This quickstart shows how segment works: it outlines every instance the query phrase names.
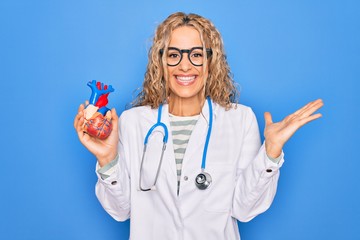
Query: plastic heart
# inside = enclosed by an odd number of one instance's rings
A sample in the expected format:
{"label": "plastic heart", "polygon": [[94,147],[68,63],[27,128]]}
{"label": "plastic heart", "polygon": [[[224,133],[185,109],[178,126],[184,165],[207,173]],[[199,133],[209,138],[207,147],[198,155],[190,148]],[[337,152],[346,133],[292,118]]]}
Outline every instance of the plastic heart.
{"label": "plastic heart", "polygon": [[110,134],[112,130],[112,122],[105,116],[104,116],[100,113],[96,112],[90,119],[86,120],[85,121],[84,130],[91,136],[101,139],[106,139]]}

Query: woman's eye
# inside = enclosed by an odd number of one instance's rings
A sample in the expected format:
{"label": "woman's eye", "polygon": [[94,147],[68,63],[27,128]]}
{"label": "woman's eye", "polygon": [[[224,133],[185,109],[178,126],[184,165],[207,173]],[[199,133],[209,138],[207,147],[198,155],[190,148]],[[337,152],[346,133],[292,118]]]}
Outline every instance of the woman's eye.
{"label": "woman's eye", "polygon": [[170,58],[178,58],[179,56],[179,54],[175,53],[169,53],[168,56]]}
{"label": "woman's eye", "polygon": [[202,58],[203,56],[203,54],[201,53],[193,53],[192,56],[194,58]]}

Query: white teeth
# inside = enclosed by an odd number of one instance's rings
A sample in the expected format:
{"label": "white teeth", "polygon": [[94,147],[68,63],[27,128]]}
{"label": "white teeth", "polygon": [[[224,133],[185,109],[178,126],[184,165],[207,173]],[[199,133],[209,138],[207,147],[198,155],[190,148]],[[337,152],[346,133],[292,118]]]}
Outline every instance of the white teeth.
{"label": "white teeth", "polygon": [[195,79],[195,76],[177,76],[177,78],[176,76],[177,80],[182,81],[191,81]]}

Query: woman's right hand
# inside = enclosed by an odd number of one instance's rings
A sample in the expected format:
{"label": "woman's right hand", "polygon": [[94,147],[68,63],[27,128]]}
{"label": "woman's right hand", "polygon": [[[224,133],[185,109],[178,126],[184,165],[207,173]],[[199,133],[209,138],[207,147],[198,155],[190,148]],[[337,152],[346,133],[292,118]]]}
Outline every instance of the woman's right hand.
{"label": "woman's right hand", "polygon": [[115,109],[113,108],[111,111],[112,122],[113,128],[110,134],[106,139],[102,140],[95,138],[85,133],[83,128],[84,122],[84,104],[81,104],[78,110],[78,114],[76,116],[74,120],[74,127],[78,135],[80,142],[93,154],[94,154],[98,161],[100,166],[101,167],[105,165],[115,159],[117,155],[117,148],[119,139],[118,134],[118,117]]}

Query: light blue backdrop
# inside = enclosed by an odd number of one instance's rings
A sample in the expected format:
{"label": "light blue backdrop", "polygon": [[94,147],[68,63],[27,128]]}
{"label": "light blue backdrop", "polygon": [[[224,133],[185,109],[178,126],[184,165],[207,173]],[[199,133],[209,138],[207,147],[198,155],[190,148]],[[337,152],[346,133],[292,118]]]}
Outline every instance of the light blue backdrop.
{"label": "light blue backdrop", "polygon": [[319,98],[324,99],[323,118],[302,128],[285,147],[286,161],[282,169],[278,192],[272,207],[265,213],[248,223],[239,224],[243,240],[360,239],[359,174],[360,169],[357,139],[359,134],[359,105],[360,47],[360,3],[355,0],[323,0],[267,1],[263,0],[221,1],[182,0],[178,1],[63,0],[46,1],[2,0],[0,4],[0,65],[2,108],[0,124],[2,130],[0,164],[0,239],[128,239],[129,222],[118,223],[105,213],[93,193],[96,180],[94,170],[95,160],[79,142],[72,125],[79,104],[90,97],[90,90],[85,83],[94,79],[112,84],[117,91],[109,96],[110,105],[121,112],[126,104],[133,99],[133,91],[141,85],[147,61],[147,54],[155,27],[171,13],[177,11],[194,12],[211,19],[222,33],[230,65],[241,90],[241,103],[251,106],[257,115],[261,131],[264,125],[263,111],[271,111],[275,120],[279,120],[309,101]]}

